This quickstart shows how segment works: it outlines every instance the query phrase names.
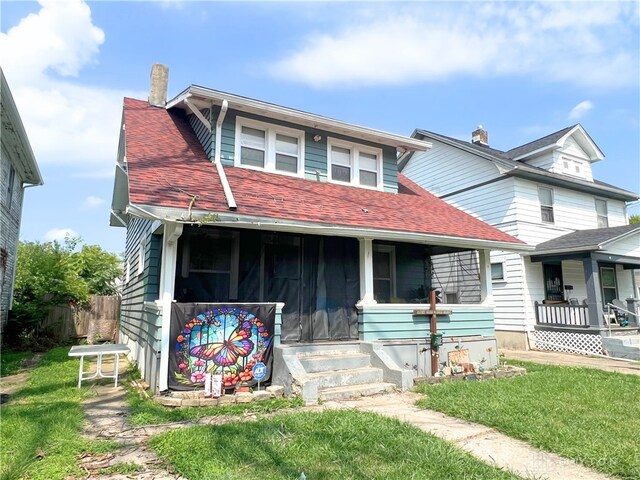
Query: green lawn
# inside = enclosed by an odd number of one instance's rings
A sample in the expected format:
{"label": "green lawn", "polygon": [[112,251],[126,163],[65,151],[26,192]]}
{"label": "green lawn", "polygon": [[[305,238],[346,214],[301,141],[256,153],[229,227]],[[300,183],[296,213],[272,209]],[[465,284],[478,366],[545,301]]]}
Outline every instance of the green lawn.
{"label": "green lawn", "polygon": [[44,356],[39,364],[31,373],[30,378],[21,389],[12,395],[10,402],[1,407],[0,438],[0,476],[3,480],[22,479],[63,479],[68,476],[76,475],[83,478],[87,474],[76,466],[76,456],[84,452],[96,453],[113,449],[114,445],[110,442],[89,441],[80,436],[84,420],[81,402],[89,392],[86,388],[76,389],[79,360],[69,360],[67,355],[69,347],[53,349]]}
{"label": "green lawn", "polygon": [[283,398],[245,404],[233,404],[216,407],[175,408],[165,407],[150,399],[143,399],[134,391],[130,389],[127,396],[129,407],[129,423],[134,426],[152,425],[189,420],[196,420],[207,416],[240,415],[249,412],[257,414],[262,413],[268,413],[287,408],[302,406],[304,402],[299,398],[289,399]]}
{"label": "green lawn", "polygon": [[33,356],[32,352],[24,352],[8,351],[3,349],[0,358],[0,377],[11,375],[19,372],[21,368],[22,361]]}
{"label": "green lawn", "polygon": [[521,439],[539,448],[559,454],[601,472],[627,479],[640,479],[640,444],[638,437],[640,430],[640,376],[611,373],[589,368],[561,367],[524,362],[509,362],[526,367],[528,373],[525,377],[477,382],[452,382],[439,385],[421,385],[418,390],[427,395],[417,405],[496,428],[510,436]]}
{"label": "green lawn", "polygon": [[407,424],[367,412],[330,410],[319,413],[305,412],[282,414],[252,422],[234,422],[221,425],[191,427],[161,434],[151,439],[151,446],[184,476],[192,480],[224,479],[229,480],[253,478],[264,480],[298,480],[303,471],[308,479],[338,480],[453,479],[517,479],[518,477],[485,464],[450,444]]}

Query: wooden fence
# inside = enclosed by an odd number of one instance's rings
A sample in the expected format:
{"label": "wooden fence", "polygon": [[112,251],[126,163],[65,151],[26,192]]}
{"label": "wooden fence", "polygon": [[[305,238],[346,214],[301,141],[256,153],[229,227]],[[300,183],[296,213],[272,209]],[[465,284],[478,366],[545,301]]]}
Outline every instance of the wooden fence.
{"label": "wooden fence", "polygon": [[52,336],[59,340],[86,338],[88,343],[96,343],[102,341],[117,341],[118,320],[120,315],[120,296],[93,296],[90,301],[90,305],[87,309],[63,305],[57,306],[52,308],[43,323],[42,328]]}

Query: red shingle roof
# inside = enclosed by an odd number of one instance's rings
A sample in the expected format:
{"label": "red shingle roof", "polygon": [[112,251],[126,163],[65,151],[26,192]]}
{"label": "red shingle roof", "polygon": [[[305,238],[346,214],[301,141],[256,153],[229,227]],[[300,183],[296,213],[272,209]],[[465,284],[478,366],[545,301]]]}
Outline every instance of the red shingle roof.
{"label": "red shingle roof", "polygon": [[[399,189],[398,194],[315,181],[235,167],[224,167],[237,204],[236,214],[347,227],[359,227],[422,234],[442,235],[521,244],[519,240],[457,209],[424,190],[400,173],[398,177]],[[192,195],[199,195],[193,209],[222,213],[229,211],[216,168],[209,160],[185,116],[180,112],[150,106],[147,102],[126,98],[124,103],[126,150],[129,180],[129,197],[132,204],[179,208],[187,210]]]}

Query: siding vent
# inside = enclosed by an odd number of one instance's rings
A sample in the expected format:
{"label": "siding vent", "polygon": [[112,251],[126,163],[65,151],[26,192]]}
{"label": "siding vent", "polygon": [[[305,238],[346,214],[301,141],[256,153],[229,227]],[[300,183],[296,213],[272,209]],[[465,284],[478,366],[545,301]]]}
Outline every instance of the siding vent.
{"label": "siding vent", "polygon": [[477,129],[472,132],[472,143],[477,145],[484,146],[489,146],[488,137],[488,131],[484,130],[482,125],[478,125]]}

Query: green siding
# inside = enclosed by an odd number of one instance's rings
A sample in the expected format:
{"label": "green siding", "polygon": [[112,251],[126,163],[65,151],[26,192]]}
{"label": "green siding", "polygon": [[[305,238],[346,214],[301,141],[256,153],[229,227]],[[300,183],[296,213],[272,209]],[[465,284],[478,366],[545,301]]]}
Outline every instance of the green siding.
{"label": "green siding", "polygon": [[[359,313],[359,338],[366,341],[394,339],[427,338],[429,334],[430,316],[414,316],[411,309],[400,308],[396,310],[378,311],[365,311]],[[451,315],[443,316],[438,316],[437,327],[438,332],[443,333],[445,337],[472,336],[491,336],[495,335],[493,310],[489,308],[485,309],[455,311],[455,306]]]}
{"label": "green siding", "polygon": [[[161,237],[151,234],[151,222],[143,219],[133,218],[127,228],[125,255],[125,261],[129,261],[130,267],[130,280],[123,287],[120,322],[119,329],[131,340],[137,343],[152,358],[160,349],[161,327],[161,318],[156,312],[145,309],[144,303],[158,298],[158,292]],[[144,245],[144,268],[142,274],[138,275],[138,263],[139,247],[141,240]],[[150,371],[142,372],[145,379],[151,379],[152,364],[148,362],[146,367]]]}
{"label": "green siding", "polygon": [[[213,159],[214,145],[214,140],[215,134],[207,129],[207,127],[194,115],[189,115],[188,119],[191,126],[199,140],[208,158]],[[212,112],[211,109],[200,110],[203,116],[211,121]]]}
{"label": "green siding", "polygon": [[398,171],[397,166],[397,160],[396,151],[393,149],[388,147],[384,147],[383,152],[383,178],[384,190],[388,192],[396,193],[398,189],[397,178]]}
{"label": "green siding", "polygon": [[[305,179],[326,181],[328,169],[327,164],[327,138],[330,137],[376,148],[382,148],[379,144],[361,140],[357,138],[340,135],[317,129],[301,126],[293,123],[280,121],[257,115],[229,110],[226,115],[222,127],[221,152],[221,158],[223,165],[233,166],[235,157],[235,140],[236,120],[237,116],[304,131],[305,135]],[[394,149],[389,147],[383,147],[383,178],[384,190],[390,192],[397,192],[397,173],[396,154]],[[215,122],[219,113],[219,108],[213,108],[212,131],[210,135],[197,134],[206,151],[213,160],[215,152]],[[312,139],[316,135],[320,135],[321,139],[318,143]],[[195,131],[194,121],[190,120]]]}

